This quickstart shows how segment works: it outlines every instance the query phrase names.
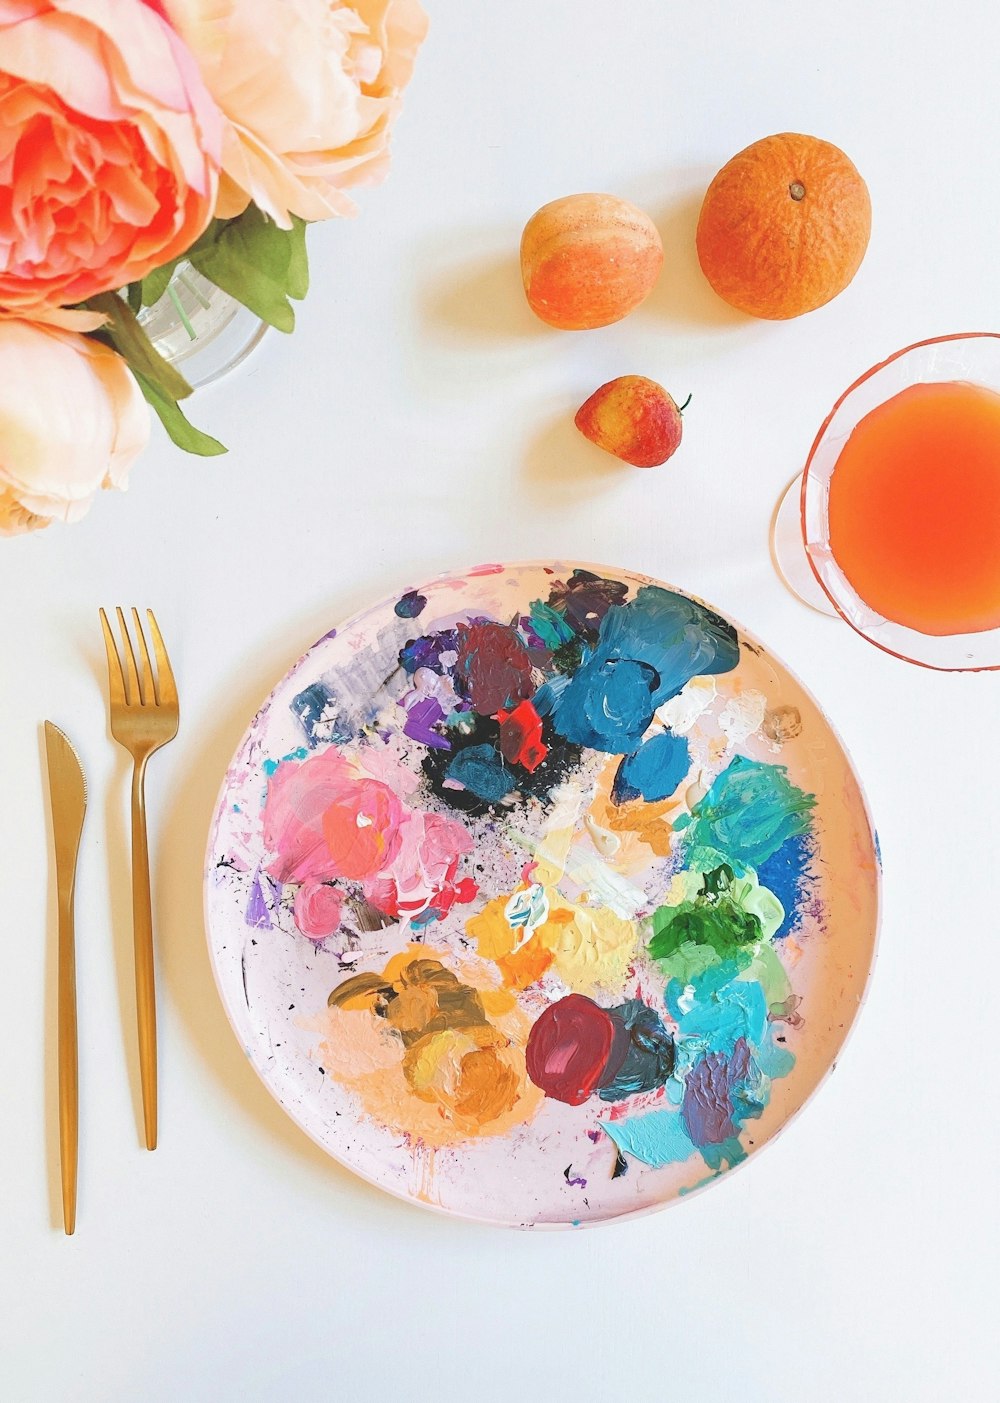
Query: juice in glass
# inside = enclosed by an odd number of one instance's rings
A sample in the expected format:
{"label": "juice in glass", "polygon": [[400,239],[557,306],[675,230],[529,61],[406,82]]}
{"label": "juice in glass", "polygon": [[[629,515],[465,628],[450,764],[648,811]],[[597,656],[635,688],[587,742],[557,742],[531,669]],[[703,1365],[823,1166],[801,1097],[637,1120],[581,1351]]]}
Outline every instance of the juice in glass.
{"label": "juice in glass", "polygon": [[861,600],[882,617],[928,635],[966,634],[1000,628],[1000,393],[962,380],[913,384],[874,409],[857,423],[838,457],[829,481],[829,543],[838,566]]}

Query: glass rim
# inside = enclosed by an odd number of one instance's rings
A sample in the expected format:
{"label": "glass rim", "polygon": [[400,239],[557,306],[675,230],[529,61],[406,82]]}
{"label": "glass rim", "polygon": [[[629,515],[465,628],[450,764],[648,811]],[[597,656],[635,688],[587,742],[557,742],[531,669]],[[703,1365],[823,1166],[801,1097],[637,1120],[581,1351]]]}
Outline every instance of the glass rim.
{"label": "glass rim", "polygon": [[[951,666],[927,661],[902,652],[875,638],[850,617],[828,585],[817,566],[810,549],[807,521],[807,500],[814,460],[837,413],[856,390],[880,372],[910,353],[935,345],[979,339],[1000,341],[1000,332],[968,331],[940,335],[919,340],[902,347],[873,365],[855,379],[840,395],[822,421],[811,445],[801,476],[800,503],[800,525],[804,552],[811,571],[820,587],[839,617],[871,645],[901,661],[937,672],[990,672],[1000,670],[1000,662]],[[956,638],[982,636],[975,634],[954,634]],[[896,627],[909,628],[905,624]],[[914,634],[920,631],[909,629]]]}

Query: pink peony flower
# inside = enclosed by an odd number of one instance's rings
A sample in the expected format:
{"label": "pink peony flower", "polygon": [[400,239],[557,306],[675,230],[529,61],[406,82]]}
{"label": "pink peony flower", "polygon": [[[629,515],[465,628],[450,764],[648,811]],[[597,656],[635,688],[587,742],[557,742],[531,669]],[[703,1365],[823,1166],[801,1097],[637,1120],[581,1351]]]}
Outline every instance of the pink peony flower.
{"label": "pink peony flower", "polygon": [[164,0],[168,14],[198,60],[207,85],[226,118],[218,215],[227,217],[240,213],[251,200],[283,227],[290,227],[291,213],[312,221],[356,212],[345,191],[354,185],[375,183],[388,173],[388,137],[428,24],[419,0],[188,0]]}
{"label": "pink peony flower", "polygon": [[0,0],[0,313],[31,316],[117,288],[183,253],[203,231],[212,216],[217,190],[222,120],[181,40],[154,6],[120,0]]}
{"label": "pink peony flower", "polygon": [[72,522],[84,514],[101,487],[125,488],[129,465],[144,448],[149,434],[149,411],[122,358],[102,344],[77,333],[14,319],[0,319],[0,535],[47,526],[54,518]]}
{"label": "pink peony flower", "polygon": [[321,883],[306,883],[297,891],[293,905],[293,916],[298,930],[312,940],[320,941],[333,933],[339,928],[343,901],[343,895],[336,887]]}

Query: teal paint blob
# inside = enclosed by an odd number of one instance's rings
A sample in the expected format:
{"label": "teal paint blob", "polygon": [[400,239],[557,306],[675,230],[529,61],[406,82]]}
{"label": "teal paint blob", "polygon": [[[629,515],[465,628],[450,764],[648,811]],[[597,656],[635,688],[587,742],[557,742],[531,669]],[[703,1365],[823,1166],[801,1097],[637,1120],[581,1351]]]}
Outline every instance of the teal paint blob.
{"label": "teal paint blob", "polygon": [[530,606],[528,620],[531,628],[544,645],[554,651],[575,640],[576,635],[570,623],[559,613],[549,605],[540,600],[535,600]]}
{"label": "teal paint blob", "polygon": [[775,853],[786,840],[809,833],[811,812],[816,798],[792,784],[784,767],[737,756],[716,779],[708,792],[693,810],[695,821],[688,831],[695,847],[708,847],[720,850],[756,869]]}
{"label": "teal paint blob", "polygon": [[446,769],[446,779],[454,782],[486,802],[499,802],[517,787],[514,777],[504,764],[502,758],[490,744],[482,744],[465,748],[457,753]]}

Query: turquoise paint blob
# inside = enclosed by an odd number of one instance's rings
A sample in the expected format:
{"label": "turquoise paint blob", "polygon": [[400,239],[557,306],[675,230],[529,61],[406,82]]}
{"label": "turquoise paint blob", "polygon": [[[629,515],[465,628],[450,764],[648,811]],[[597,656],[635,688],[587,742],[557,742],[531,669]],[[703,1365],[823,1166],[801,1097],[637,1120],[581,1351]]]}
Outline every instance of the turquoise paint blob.
{"label": "turquoise paint blob", "polygon": [[690,766],[690,752],[687,740],[668,731],[652,737],[641,745],[637,751],[622,762],[615,783],[615,796],[629,799],[641,796],[646,802],[655,803],[669,798],[688,773]]}
{"label": "turquoise paint blob", "polygon": [[629,1154],[646,1164],[656,1168],[672,1163],[684,1162],[695,1152],[695,1147],[688,1133],[682,1117],[678,1111],[657,1110],[622,1121],[600,1121],[601,1127],[613,1141],[621,1152]]}
{"label": "turquoise paint blob", "polygon": [[264,760],[261,767],[266,776],[270,777],[275,773],[279,766],[287,761],[297,761],[306,759],[310,753],[308,747],[299,747],[276,760],[272,759]]}
{"label": "turquoise paint blob", "polygon": [[737,756],[715,780],[707,794],[694,808],[694,822],[687,830],[696,849],[702,847],[718,849],[757,870],[789,839],[809,833],[811,813],[816,799],[792,784],[784,767]]}

